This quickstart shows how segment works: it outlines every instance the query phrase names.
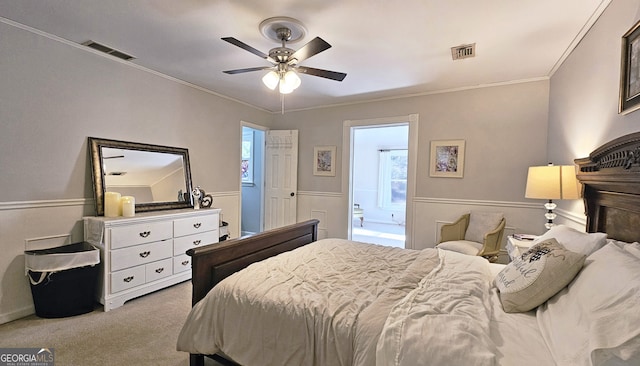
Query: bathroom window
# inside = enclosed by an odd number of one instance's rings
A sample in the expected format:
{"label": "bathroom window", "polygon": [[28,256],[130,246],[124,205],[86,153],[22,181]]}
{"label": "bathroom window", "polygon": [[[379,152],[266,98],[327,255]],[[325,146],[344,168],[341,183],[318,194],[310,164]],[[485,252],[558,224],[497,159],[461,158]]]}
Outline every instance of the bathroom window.
{"label": "bathroom window", "polygon": [[406,203],[407,175],[407,171],[408,149],[389,149],[379,151],[379,158],[380,166],[379,170],[378,199],[379,206],[383,208],[394,208],[398,206],[404,207]]}
{"label": "bathroom window", "polygon": [[254,184],[253,173],[253,168],[254,158],[253,154],[254,136],[254,132],[250,130],[246,131],[243,131],[242,147],[241,156],[241,180],[243,184]]}

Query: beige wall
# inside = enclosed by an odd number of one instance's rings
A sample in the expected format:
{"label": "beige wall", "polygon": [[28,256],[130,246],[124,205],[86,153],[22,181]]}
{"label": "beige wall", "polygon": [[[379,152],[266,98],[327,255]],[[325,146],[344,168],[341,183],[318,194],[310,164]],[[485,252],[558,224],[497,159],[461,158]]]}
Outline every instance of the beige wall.
{"label": "beige wall", "polygon": [[83,240],[81,217],[95,214],[87,142],[88,136],[189,148],[193,182],[214,195],[214,206],[223,208],[223,216],[234,236],[239,235],[239,175],[234,173],[240,160],[241,120],[269,126],[273,115],[114,59],[97,54],[70,43],[0,22],[0,165],[0,312],[0,323],[34,312],[27,279],[24,275],[24,250],[28,239],[35,243],[43,241],[59,244]]}
{"label": "beige wall", "polygon": [[11,201],[91,197],[91,179],[87,171],[87,138],[90,136],[189,148],[194,183],[209,191],[238,191],[237,178],[224,173],[236,168],[240,152],[236,147],[241,137],[240,120],[264,124],[272,120],[272,115],[136,68],[118,60],[99,55],[73,45],[53,40],[0,22],[3,82],[0,94],[2,129],[0,149],[0,162],[3,172],[0,176],[0,202]]}
{"label": "beige wall", "polygon": [[[621,38],[640,18],[640,0],[614,0],[551,79],[549,119],[548,154],[549,160],[559,164],[571,163],[573,159],[585,157],[596,148],[617,137],[630,133],[640,131],[640,110],[626,115],[617,114],[620,79]],[[584,206],[578,201],[561,202],[558,206],[581,215]]]}
{"label": "beige wall", "polygon": [[[546,163],[548,92],[548,80],[542,80],[428,95],[286,113],[276,118],[274,128],[300,130],[298,189],[307,193],[299,197],[300,204],[299,218],[313,217],[320,212],[332,212],[331,220],[335,225],[326,224],[327,236],[346,237],[349,221],[348,194],[342,186],[349,176],[343,176],[342,165],[338,166],[336,177],[319,177],[312,174],[312,148],[317,145],[337,145],[340,157],[345,151],[342,130],[344,121],[383,118],[413,114],[419,115],[418,132],[416,192],[414,205],[406,220],[412,220],[414,231],[407,234],[415,239],[415,249],[434,246],[439,221],[452,220],[468,209],[499,211],[503,212],[526,209],[532,211],[530,216],[516,215],[506,219],[513,230],[536,233],[543,229],[542,202],[523,199],[528,166]],[[464,179],[429,177],[430,141],[460,139],[466,141]],[[324,199],[313,199],[311,192],[338,193],[340,198]],[[315,205],[308,204],[307,199],[314,201]],[[341,165],[344,161],[339,157],[337,161]],[[529,220],[528,216],[541,219]]]}
{"label": "beige wall", "polygon": [[[337,167],[337,176],[329,181],[326,177],[313,176],[311,163],[313,147],[317,145],[336,145],[342,154],[342,127],[345,120],[361,120],[419,113],[419,132],[417,196],[501,200],[523,200],[526,166],[546,161],[547,112],[548,108],[548,81],[536,81],[415,97],[288,113],[277,117],[274,127],[284,129],[298,129],[300,133],[299,164],[299,189],[311,191],[341,192],[341,166]],[[466,140],[466,150],[464,179],[430,178],[428,172],[428,159],[430,151],[430,140],[461,139]]]}

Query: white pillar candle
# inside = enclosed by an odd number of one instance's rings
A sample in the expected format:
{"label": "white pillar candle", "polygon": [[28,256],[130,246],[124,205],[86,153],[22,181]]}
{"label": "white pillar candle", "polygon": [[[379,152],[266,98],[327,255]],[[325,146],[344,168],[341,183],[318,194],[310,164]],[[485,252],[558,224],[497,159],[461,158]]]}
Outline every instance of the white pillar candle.
{"label": "white pillar candle", "polygon": [[131,217],[135,216],[135,198],[131,196],[123,196],[121,198],[122,212],[122,216],[127,217]]}
{"label": "white pillar candle", "polygon": [[116,192],[105,192],[104,199],[104,217],[115,217],[120,216],[120,208],[121,206],[120,201],[121,197],[120,193]]}

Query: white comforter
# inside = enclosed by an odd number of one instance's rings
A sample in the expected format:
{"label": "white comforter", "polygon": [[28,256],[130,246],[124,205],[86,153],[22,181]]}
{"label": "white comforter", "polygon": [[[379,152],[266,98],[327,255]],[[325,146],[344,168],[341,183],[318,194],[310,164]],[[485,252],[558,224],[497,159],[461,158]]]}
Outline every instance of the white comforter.
{"label": "white comforter", "polygon": [[393,306],[387,318],[377,344],[376,366],[449,365],[482,366],[495,365],[496,348],[489,333],[491,316],[490,297],[490,287],[491,274],[485,260],[479,257],[467,256],[441,250],[439,265],[419,282],[418,286]]}
{"label": "white comforter", "polygon": [[[325,239],[252,265],[224,280],[193,308],[179,336],[177,350],[202,354],[224,353],[242,365],[327,365],[389,366],[394,365],[496,365],[495,354],[501,355],[491,338],[492,318],[490,299],[491,276],[486,260],[452,252],[427,249],[420,251],[393,248],[338,239]],[[509,335],[497,333],[499,339]]]}

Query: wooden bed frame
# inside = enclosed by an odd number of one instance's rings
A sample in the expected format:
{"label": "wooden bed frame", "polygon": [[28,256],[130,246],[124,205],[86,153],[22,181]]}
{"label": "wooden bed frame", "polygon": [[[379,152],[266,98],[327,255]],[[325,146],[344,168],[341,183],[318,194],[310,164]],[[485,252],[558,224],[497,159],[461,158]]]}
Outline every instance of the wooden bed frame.
{"label": "wooden bed frame", "polygon": [[[593,151],[589,157],[575,160],[578,167],[577,176],[583,186],[583,194],[587,219],[587,232],[606,232],[609,238],[629,242],[640,241],[640,163],[640,132],[624,136],[609,142]],[[252,263],[307,244],[317,240],[317,232],[318,220],[310,220],[305,222],[218,244],[192,249],[187,252],[192,258],[193,305],[199,301],[222,279]],[[204,355],[190,354],[190,366],[204,366]],[[221,356],[213,354],[212,358],[225,365],[238,365]]]}

